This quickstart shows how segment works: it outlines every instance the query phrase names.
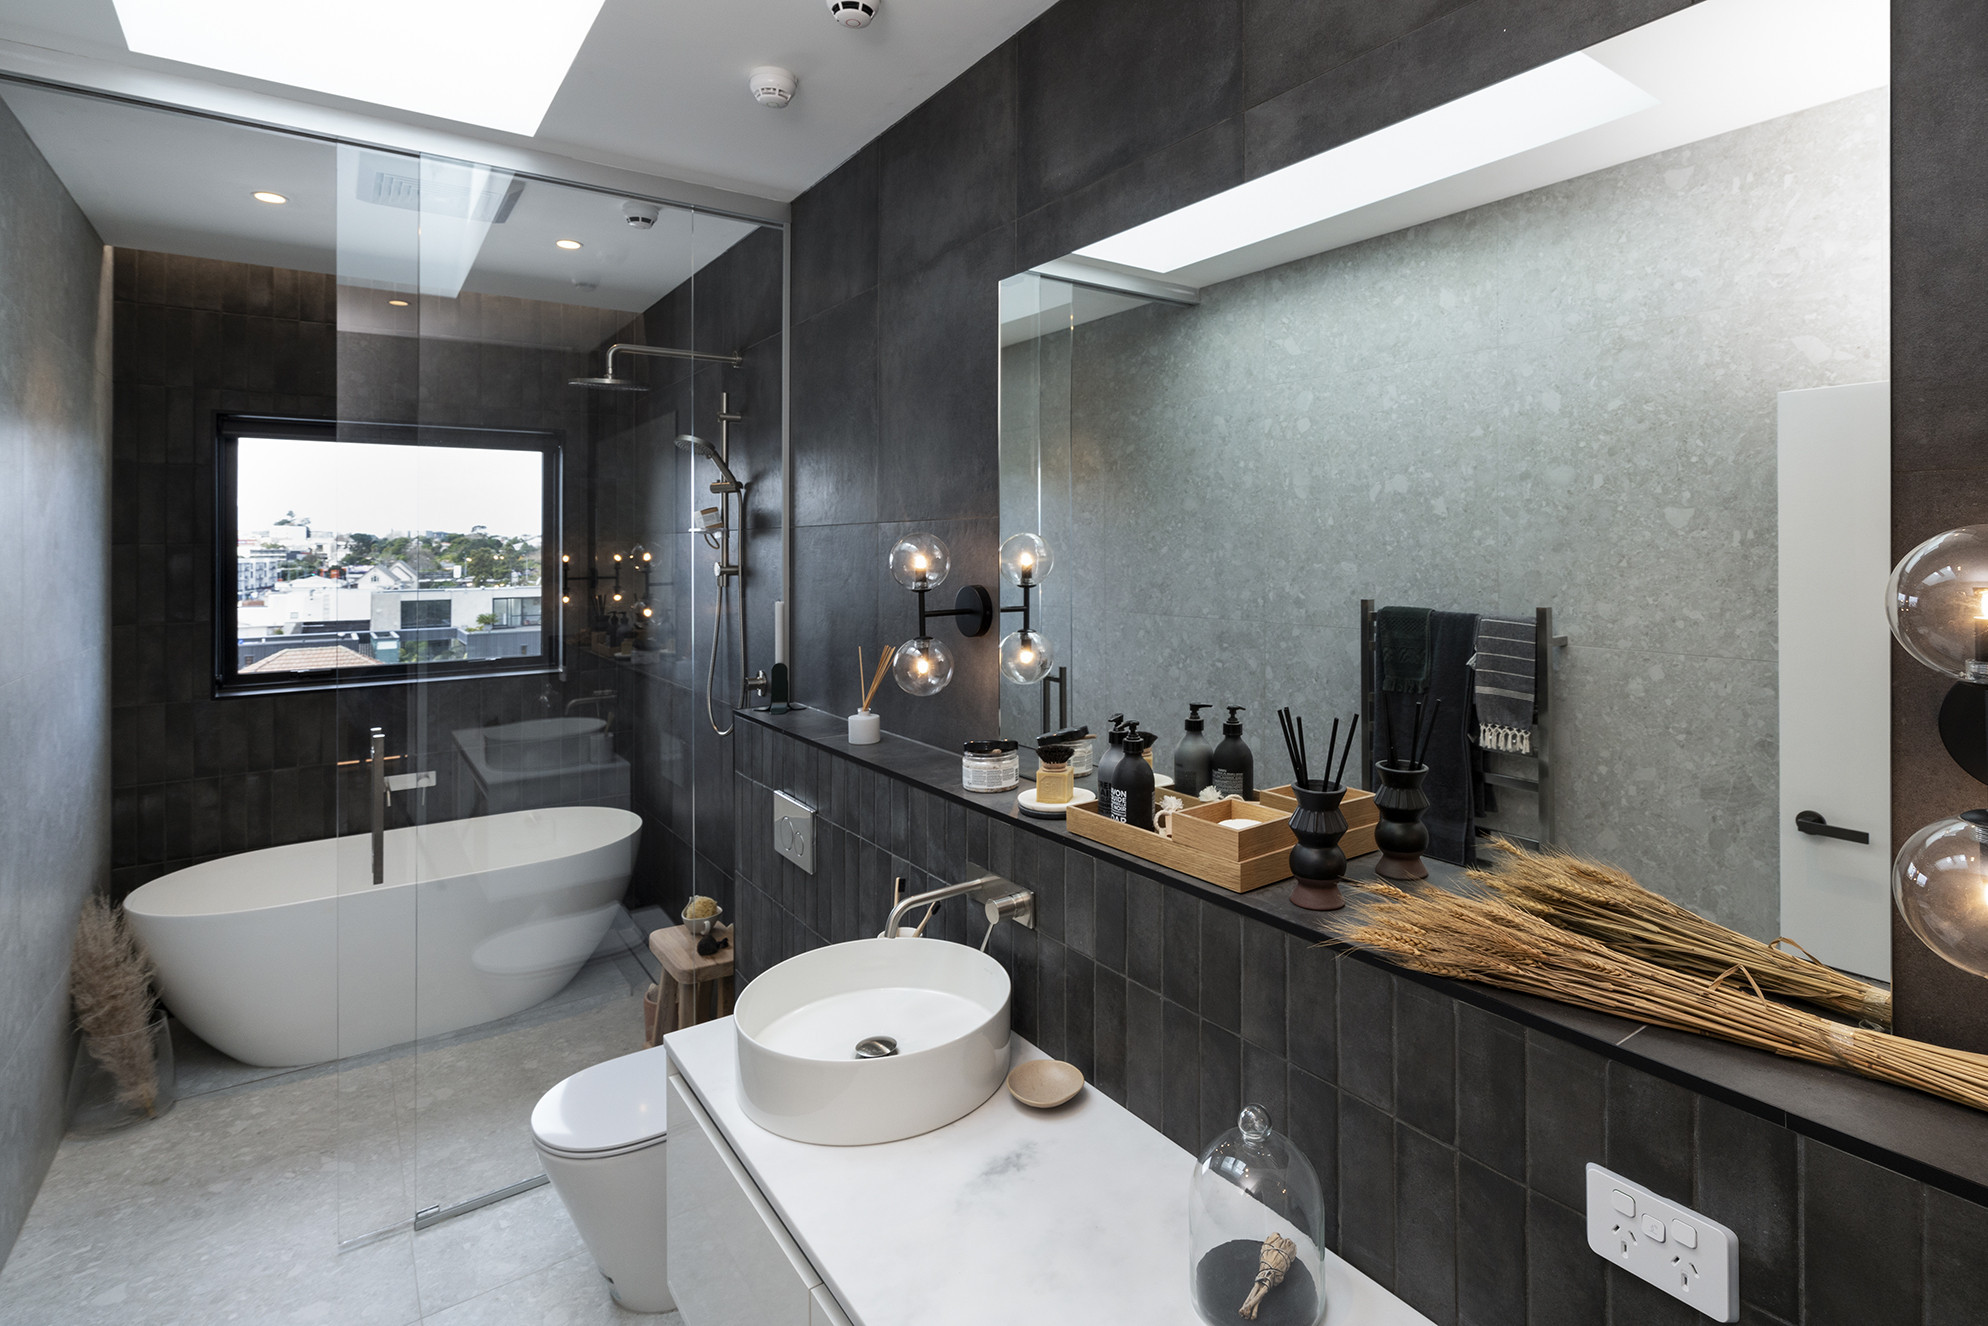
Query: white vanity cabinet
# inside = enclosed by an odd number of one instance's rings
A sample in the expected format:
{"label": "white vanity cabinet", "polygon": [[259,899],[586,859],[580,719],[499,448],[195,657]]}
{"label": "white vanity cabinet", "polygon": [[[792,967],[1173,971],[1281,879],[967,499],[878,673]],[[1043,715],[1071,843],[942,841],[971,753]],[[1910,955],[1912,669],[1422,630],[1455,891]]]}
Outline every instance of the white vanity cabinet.
{"label": "white vanity cabinet", "polygon": [[671,1289],[686,1326],[846,1326],[848,1320],[758,1187],[682,1078],[674,1075],[669,1080],[667,1213],[666,1236]]}

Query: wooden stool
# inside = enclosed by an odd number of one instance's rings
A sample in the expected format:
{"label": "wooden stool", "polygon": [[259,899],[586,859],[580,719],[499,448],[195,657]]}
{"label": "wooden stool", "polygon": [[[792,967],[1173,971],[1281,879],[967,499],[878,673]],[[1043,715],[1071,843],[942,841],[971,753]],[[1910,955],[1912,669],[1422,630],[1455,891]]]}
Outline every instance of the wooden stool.
{"label": "wooden stool", "polygon": [[664,970],[655,998],[656,1009],[645,1042],[652,1047],[668,1032],[694,1026],[704,1019],[701,1013],[701,987],[708,984],[713,990],[711,1018],[721,1018],[729,1012],[734,989],[735,927],[721,923],[714,927],[713,938],[733,940],[732,944],[707,957],[697,954],[697,936],[681,925],[651,932],[648,946]]}

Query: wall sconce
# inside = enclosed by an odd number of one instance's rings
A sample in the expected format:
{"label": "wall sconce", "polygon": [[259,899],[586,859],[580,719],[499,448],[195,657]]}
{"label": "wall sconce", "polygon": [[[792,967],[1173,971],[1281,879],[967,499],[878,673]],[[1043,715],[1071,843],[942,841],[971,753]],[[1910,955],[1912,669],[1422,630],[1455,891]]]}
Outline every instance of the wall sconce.
{"label": "wall sconce", "polygon": [[[1895,567],[1889,584],[1888,613],[1893,636],[1918,662],[1956,681],[1942,704],[1938,724],[1942,741],[1951,757],[1973,778],[1988,784],[1988,526],[1972,526],[1945,532],[1911,550]],[[1908,838],[1895,859],[1892,874],[1894,901],[1908,928],[1940,958],[1975,975],[1988,976],[1988,809],[1975,809],[1925,826]]]}
{"label": "wall sconce", "polygon": [[610,583],[609,607],[625,604],[627,596],[622,584],[623,570],[640,573],[643,578],[642,592],[639,597],[639,605],[646,605],[651,599],[651,577],[653,573],[653,553],[637,542],[627,553],[612,553],[613,573],[607,576],[591,569],[586,575],[572,574],[570,554],[561,554],[561,603],[569,605],[571,601],[570,586],[576,582],[592,586],[605,581]]}
{"label": "wall sconce", "polygon": [[1053,554],[1043,539],[1034,533],[1017,533],[1003,542],[1000,552],[1001,575],[1023,592],[1021,605],[1001,607],[1001,613],[1020,612],[1022,620],[1019,628],[1005,636],[1000,643],[1000,667],[1005,678],[1017,684],[1036,684],[1049,674],[1053,662],[1050,641],[1032,627],[1032,592],[1053,568]]}
{"label": "wall sconce", "polygon": [[927,594],[943,585],[950,571],[950,550],[938,536],[923,532],[908,535],[892,548],[888,564],[892,578],[918,595],[918,624],[916,637],[899,645],[892,663],[892,674],[899,688],[913,696],[929,696],[943,690],[951,681],[955,664],[950,651],[929,633],[928,620],[935,617],[953,617],[962,635],[976,638],[988,632],[995,617],[992,599],[983,586],[962,585],[951,609],[932,609],[927,606]]}

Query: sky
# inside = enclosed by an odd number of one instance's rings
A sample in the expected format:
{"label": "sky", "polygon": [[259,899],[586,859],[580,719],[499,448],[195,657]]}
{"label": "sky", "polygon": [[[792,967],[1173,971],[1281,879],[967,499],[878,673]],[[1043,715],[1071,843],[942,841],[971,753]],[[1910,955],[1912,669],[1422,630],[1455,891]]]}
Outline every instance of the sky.
{"label": "sky", "polygon": [[493,535],[540,537],[542,520],[542,456],[539,452],[256,438],[243,437],[239,443],[238,488],[238,529],[265,530],[292,510],[319,531],[386,535],[389,531],[434,530],[465,532],[481,524]]}

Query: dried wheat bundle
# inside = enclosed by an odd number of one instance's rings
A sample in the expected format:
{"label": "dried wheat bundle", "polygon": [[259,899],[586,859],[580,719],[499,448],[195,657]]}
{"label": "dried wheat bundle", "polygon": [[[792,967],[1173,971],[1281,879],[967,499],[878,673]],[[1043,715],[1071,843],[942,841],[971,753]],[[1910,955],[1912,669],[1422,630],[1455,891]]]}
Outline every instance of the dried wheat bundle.
{"label": "dried wheat bundle", "polygon": [[1470,877],[1491,889],[1511,905],[1622,952],[1674,970],[1712,977],[1738,965],[1766,992],[1840,1013],[1888,1029],[1892,1019],[1891,994],[1809,958],[1795,956],[1711,922],[1647,889],[1615,867],[1561,852],[1531,853],[1502,838],[1493,843],[1500,856],[1493,868],[1470,872]]}
{"label": "dried wheat bundle", "polygon": [[1737,966],[1708,980],[1659,966],[1557,927],[1473,885],[1454,893],[1426,888],[1412,894],[1384,885],[1364,885],[1367,895],[1322,925],[1333,938],[1380,955],[1397,965],[1449,978],[1479,982],[1854,1071],[1988,1111],[1988,1058],[1843,1024],[1765,998]]}
{"label": "dried wheat bundle", "polygon": [[92,895],[81,910],[74,942],[70,985],[75,1014],[89,1053],[113,1075],[120,1104],[152,1115],[157,1096],[158,1078],[152,1036],[148,1033],[154,1010],[151,964],[119,909],[113,908],[102,895]]}

